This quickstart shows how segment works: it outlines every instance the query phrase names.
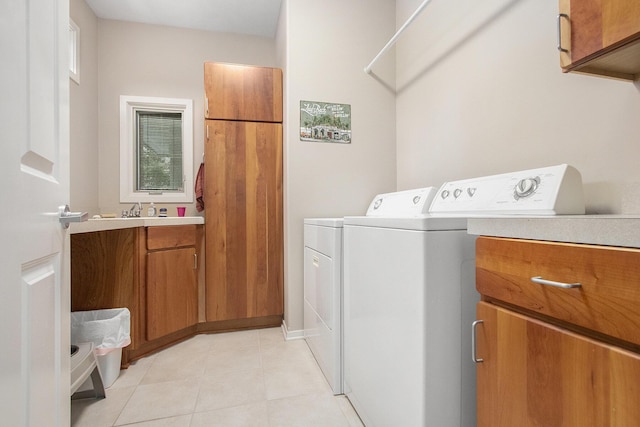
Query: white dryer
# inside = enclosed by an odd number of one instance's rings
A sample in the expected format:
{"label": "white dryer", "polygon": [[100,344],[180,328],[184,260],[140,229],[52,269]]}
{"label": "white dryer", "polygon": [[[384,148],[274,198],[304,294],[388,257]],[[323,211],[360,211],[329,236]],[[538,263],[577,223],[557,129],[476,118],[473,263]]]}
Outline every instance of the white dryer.
{"label": "white dryer", "polygon": [[[304,223],[304,336],[307,343],[332,389],[334,394],[344,393],[343,342],[343,218],[305,218]],[[410,210],[416,214],[423,214],[427,212],[436,189],[430,188],[414,190],[376,196],[369,209],[374,215],[390,214],[399,206],[411,205]]]}
{"label": "white dryer", "polygon": [[343,218],[306,218],[304,222],[304,337],[334,393],[343,394],[343,366],[342,321],[343,311],[342,300]]}
{"label": "white dryer", "polygon": [[367,427],[402,426],[475,427],[475,367],[471,359],[471,325],[479,297],[475,289],[475,237],[466,233],[466,218],[474,214],[533,214],[584,213],[581,178],[576,170],[567,165],[446,183],[437,191],[428,215],[413,215],[410,204],[403,207],[401,198],[385,197],[371,204],[380,206],[399,203],[386,216],[370,212],[360,217],[344,217],[344,297],[345,393]]}

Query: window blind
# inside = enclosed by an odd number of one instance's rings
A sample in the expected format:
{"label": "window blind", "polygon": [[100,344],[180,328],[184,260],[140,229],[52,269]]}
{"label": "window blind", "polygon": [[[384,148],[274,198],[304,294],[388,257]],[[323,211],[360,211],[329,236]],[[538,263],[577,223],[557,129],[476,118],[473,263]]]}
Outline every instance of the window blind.
{"label": "window blind", "polygon": [[182,136],[182,113],[147,111],[137,110],[136,115],[137,166],[137,176],[136,191],[151,192],[182,191],[183,187]]}

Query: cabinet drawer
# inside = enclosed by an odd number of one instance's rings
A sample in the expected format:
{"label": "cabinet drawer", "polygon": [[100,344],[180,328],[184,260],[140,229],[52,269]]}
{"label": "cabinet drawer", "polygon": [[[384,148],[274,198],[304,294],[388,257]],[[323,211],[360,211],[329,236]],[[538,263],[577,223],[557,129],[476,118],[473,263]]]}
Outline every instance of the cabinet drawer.
{"label": "cabinet drawer", "polygon": [[196,242],[196,225],[181,225],[177,226],[169,226],[147,227],[147,250],[168,249],[189,246],[195,246]]}
{"label": "cabinet drawer", "polygon": [[[494,300],[498,300],[626,341],[640,345],[640,250],[634,249],[484,237],[479,237],[476,243],[476,285],[479,293]],[[531,282],[532,277],[541,277],[547,280],[565,283],[581,283],[580,287],[565,289]]]}

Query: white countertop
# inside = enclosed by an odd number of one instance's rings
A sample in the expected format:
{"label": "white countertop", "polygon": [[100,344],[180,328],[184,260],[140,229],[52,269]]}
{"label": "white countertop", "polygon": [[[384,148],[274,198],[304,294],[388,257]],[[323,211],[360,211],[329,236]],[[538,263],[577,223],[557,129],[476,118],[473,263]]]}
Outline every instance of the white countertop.
{"label": "white countertop", "polygon": [[129,218],[115,218],[89,219],[88,221],[70,224],[70,234],[93,232],[127,228],[157,226],[176,225],[204,224],[204,217],[195,216],[189,217],[151,217]]}
{"label": "white countertop", "polygon": [[484,217],[468,218],[468,234],[490,236],[577,243],[640,248],[640,215],[568,215],[564,216],[548,216],[526,217],[520,216]]}

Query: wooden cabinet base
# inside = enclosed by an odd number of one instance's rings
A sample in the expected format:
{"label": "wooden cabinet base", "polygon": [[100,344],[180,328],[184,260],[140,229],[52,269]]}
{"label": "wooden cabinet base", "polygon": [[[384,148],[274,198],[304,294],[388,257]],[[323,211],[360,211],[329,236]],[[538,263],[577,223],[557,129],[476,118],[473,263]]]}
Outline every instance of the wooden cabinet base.
{"label": "wooden cabinet base", "polygon": [[220,321],[200,323],[157,339],[152,341],[148,341],[134,349],[123,348],[122,363],[122,367],[127,368],[131,362],[154,353],[188,339],[199,334],[218,333],[274,327],[280,327],[284,316],[278,315],[261,317]]}
{"label": "wooden cabinet base", "polygon": [[207,322],[198,324],[197,327],[199,333],[218,332],[224,332],[248,329],[255,329],[271,327],[279,327],[282,323],[283,316],[279,315],[271,315],[262,317],[239,319],[228,320]]}

